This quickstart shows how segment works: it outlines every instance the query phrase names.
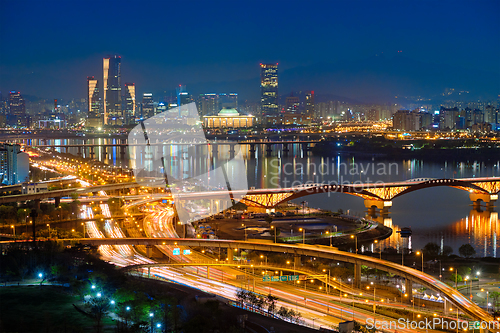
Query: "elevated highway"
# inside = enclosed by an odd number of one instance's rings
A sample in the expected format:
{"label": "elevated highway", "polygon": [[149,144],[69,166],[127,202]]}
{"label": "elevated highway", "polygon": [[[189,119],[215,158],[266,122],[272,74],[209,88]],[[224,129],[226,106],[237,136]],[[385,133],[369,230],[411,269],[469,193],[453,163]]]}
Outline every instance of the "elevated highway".
{"label": "elevated highway", "polygon": [[350,263],[355,265],[355,279],[360,282],[360,273],[361,265],[363,265],[398,275],[406,279],[406,289],[408,294],[412,289],[412,283],[416,283],[438,292],[463,312],[475,320],[484,321],[492,321],[494,318],[485,311],[475,304],[471,302],[459,292],[437,279],[429,275],[408,267],[382,260],[352,253],[341,251],[327,246],[296,244],[264,243],[230,240],[214,240],[171,238],[106,238],[92,239],[86,238],[84,239],[73,239],[61,240],[64,244],[80,243],[98,246],[103,245],[170,245],[196,247],[203,247],[233,249],[241,248],[250,250],[287,253],[297,256],[302,256],[317,257]]}

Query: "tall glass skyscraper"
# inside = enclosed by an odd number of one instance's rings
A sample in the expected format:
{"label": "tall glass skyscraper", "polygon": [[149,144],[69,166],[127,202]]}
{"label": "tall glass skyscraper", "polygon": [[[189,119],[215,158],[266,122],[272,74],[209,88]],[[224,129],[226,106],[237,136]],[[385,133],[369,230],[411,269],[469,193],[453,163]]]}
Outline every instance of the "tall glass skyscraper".
{"label": "tall glass skyscraper", "polygon": [[276,116],[278,113],[278,64],[264,64],[260,63],[261,71],[261,86],[261,107],[262,117],[271,116]]}
{"label": "tall glass skyscraper", "polygon": [[121,56],[116,56],[103,58],[103,87],[104,95],[103,93],[104,101],[104,124],[111,125],[120,125],[124,123],[124,119],[122,111],[121,98]]}
{"label": "tall glass skyscraper", "polygon": [[92,127],[97,128],[102,127],[102,110],[100,94],[98,80],[93,77],[95,76],[87,77],[88,95],[88,111],[86,125],[88,127]]}
{"label": "tall glass skyscraper", "polygon": [[135,123],[136,111],[136,88],[134,83],[125,83],[124,106],[124,113],[125,123],[128,124],[133,124]]}

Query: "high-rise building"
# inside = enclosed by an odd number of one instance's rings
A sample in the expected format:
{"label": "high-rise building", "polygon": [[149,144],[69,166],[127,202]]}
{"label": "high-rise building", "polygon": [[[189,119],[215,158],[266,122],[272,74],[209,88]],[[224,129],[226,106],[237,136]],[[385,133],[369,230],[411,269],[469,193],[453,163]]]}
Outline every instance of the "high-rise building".
{"label": "high-rise building", "polygon": [[26,113],[26,106],[25,101],[20,92],[12,91],[9,93],[9,97],[8,106],[9,110],[7,118],[7,123],[12,126],[28,127],[30,122],[30,117]]}
{"label": "high-rise building", "polygon": [[315,108],[314,95],[314,91],[309,91],[311,92],[306,93],[305,100],[305,106],[306,114],[310,116],[311,117],[315,117]]}
{"label": "high-rise building", "polygon": [[398,110],[393,116],[393,127],[395,130],[410,131],[418,131],[420,128],[420,121],[418,113],[406,110]]}
{"label": "high-rise building", "polygon": [[11,91],[9,94],[9,113],[12,115],[21,116],[25,116],[26,114],[26,108],[24,99],[20,93],[21,92]]}
{"label": "high-rise building", "polygon": [[25,182],[29,180],[29,155],[20,151],[20,145],[16,144],[12,145],[3,143],[0,146],[0,185],[13,185]]}
{"label": "high-rise building", "polygon": [[154,109],[153,94],[151,93],[143,93],[143,97],[141,106],[142,112],[141,117],[142,119],[146,119],[155,116]]}
{"label": "high-rise building", "polygon": [[119,125],[123,124],[123,115],[121,107],[121,57],[116,55],[111,57],[103,58],[103,80],[104,114],[104,124],[109,125]]}
{"label": "high-rise building", "polygon": [[201,115],[204,116],[216,115],[220,110],[224,108],[229,109],[238,109],[238,93],[219,93],[221,94],[213,93],[207,93],[205,94],[200,94],[196,102],[197,103],[197,107]]}
{"label": "high-rise building", "polygon": [[292,92],[291,96],[286,97],[285,102],[285,112],[290,113],[298,113],[300,105],[300,100],[298,96],[293,96],[293,94]]}
{"label": "high-rise building", "polygon": [[88,109],[87,116],[86,127],[101,128],[103,123],[102,108],[100,94],[98,80],[93,77],[95,76],[87,77],[88,97]]}
{"label": "high-rise building", "polygon": [[261,89],[261,111],[263,117],[269,116],[273,116],[277,115],[279,110],[278,105],[278,64],[264,64],[260,63],[261,71],[261,75],[260,73],[261,83],[260,85]]}
{"label": "high-rise building", "polygon": [[124,106],[123,110],[125,122],[127,124],[133,124],[135,123],[136,113],[136,93],[135,84],[133,83],[125,83],[125,92],[123,100],[124,102]]}

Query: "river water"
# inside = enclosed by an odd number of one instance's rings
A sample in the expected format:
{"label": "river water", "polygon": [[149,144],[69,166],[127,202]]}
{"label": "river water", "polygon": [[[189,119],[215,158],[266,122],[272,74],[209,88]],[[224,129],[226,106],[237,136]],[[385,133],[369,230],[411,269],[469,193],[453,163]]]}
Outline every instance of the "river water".
{"label": "river water", "polygon": [[[249,147],[244,145],[241,149],[247,170],[233,170],[235,177],[243,177],[246,173],[249,187],[264,188],[286,187],[310,182],[335,184],[359,182],[389,182],[420,178],[449,178],[500,177],[500,156],[497,161],[485,162],[474,161],[462,162],[444,161],[440,162],[411,159],[407,160],[390,160],[384,157],[356,157],[339,155],[331,157],[314,156],[310,153],[304,151],[302,145],[292,145],[286,157],[282,145],[275,145],[270,156],[259,145],[254,155]],[[427,242],[434,242],[442,246],[451,246],[456,255],[461,244],[470,243],[475,249],[478,256],[486,256],[499,257],[498,235],[500,231],[497,208],[491,212],[474,210],[467,191],[448,187],[435,187],[412,192],[394,199],[388,216],[377,220],[394,229],[395,233],[381,244],[382,249],[389,246],[399,248],[402,243],[396,231],[403,227],[412,227],[411,248],[420,250]],[[307,196],[298,201],[307,200],[307,206],[335,211],[340,209],[353,215],[366,216],[363,198],[341,193],[326,193]],[[175,167],[185,176],[193,176],[207,172],[216,167],[222,161],[230,157],[228,150],[220,148],[215,158],[203,148],[195,152],[195,156],[184,161],[176,161]],[[126,167],[134,167],[137,161],[134,157],[134,149],[124,155],[120,153],[120,148],[107,148],[107,156],[103,157],[102,148],[95,148],[95,158],[106,163]],[[43,144],[59,145],[84,143],[82,139],[63,139],[59,140],[45,140]],[[102,144],[121,143],[119,139],[86,139],[86,144]],[[42,144],[40,140],[23,140],[25,144],[34,145]],[[70,153],[77,154],[77,148],[69,148]],[[89,150],[82,152],[88,156]]]}

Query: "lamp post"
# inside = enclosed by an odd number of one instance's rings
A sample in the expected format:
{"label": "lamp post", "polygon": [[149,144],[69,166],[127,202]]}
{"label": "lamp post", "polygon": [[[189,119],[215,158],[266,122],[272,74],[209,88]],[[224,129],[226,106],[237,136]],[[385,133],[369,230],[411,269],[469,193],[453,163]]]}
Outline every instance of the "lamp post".
{"label": "lamp post", "polygon": [[50,224],[45,225],[47,226],[49,231],[48,234],[48,238],[50,238],[51,232],[50,228]]}
{"label": "lamp post", "polygon": [[86,236],[85,224],[83,221],[81,224],[83,227],[83,238],[87,237]]}
{"label": "lamp post", "polygon": [[303,244],[305,244],[305,229],[303,228],[298,228],[300,229],[298,230],[303,232]]}
{"label": "lamp post", "polygon": [[351,239],[355,239],[355,249],[356,247],[355,251],[356,255],[358,252],[357,239],[357,235],[351,235]]}
{"label": "lamp post", "polygon": [[418,251],[417,250],[416,255],[421,255],[422,262],[421,271],[424,272],[424,256],[423,251]]}
{"label": "lamp post", "polygon": [[[332,245],[332,240],[331,236],[332,238],[331,234],[329,237],[330,241],[330,248]],[[329,235],[330,231],[329,233],[328,229],[325,233],[328,235]]]}
{"label": "lamp post", "polygon": [[245,241],[247,241],[247,235],[246,228],[244,223],[242,223],[242,225],[244,228],[245,237]]}
{"label": "lamp post", "polygon": [[153,332],[153,319],[154,315],[152,312],[150,313],[149,314],[151,321],[151,332]]}
{"label": "lamp post", "polygon": [[275,227],[273,226],[271,226],[271,229],[274,229],[274,242],[277,243],[277,231]]}
{"label": "lamp post", "polygon": [[[379,258],[381,261],[381,254],[382,252],[380,246],[379,248]],[[378,242],[378,240],[375,240],[374,243],[377,244]]]}
{"label": "lamp post", "polygon": [[17,235],[16,234],[15,230],[15,226],[13,225],[11,225],[11,227],[13,230],[13,236]]}
{"label": "lamp post", "polygon": [[[455,269],[455,274],[456,280],[455,278],[456,282],[455,280],[456,284],[455,282],[455,288],[458,289],[458,278],[457,269]],[[453,267],[450,267],[450,271],[453,271]]]}

